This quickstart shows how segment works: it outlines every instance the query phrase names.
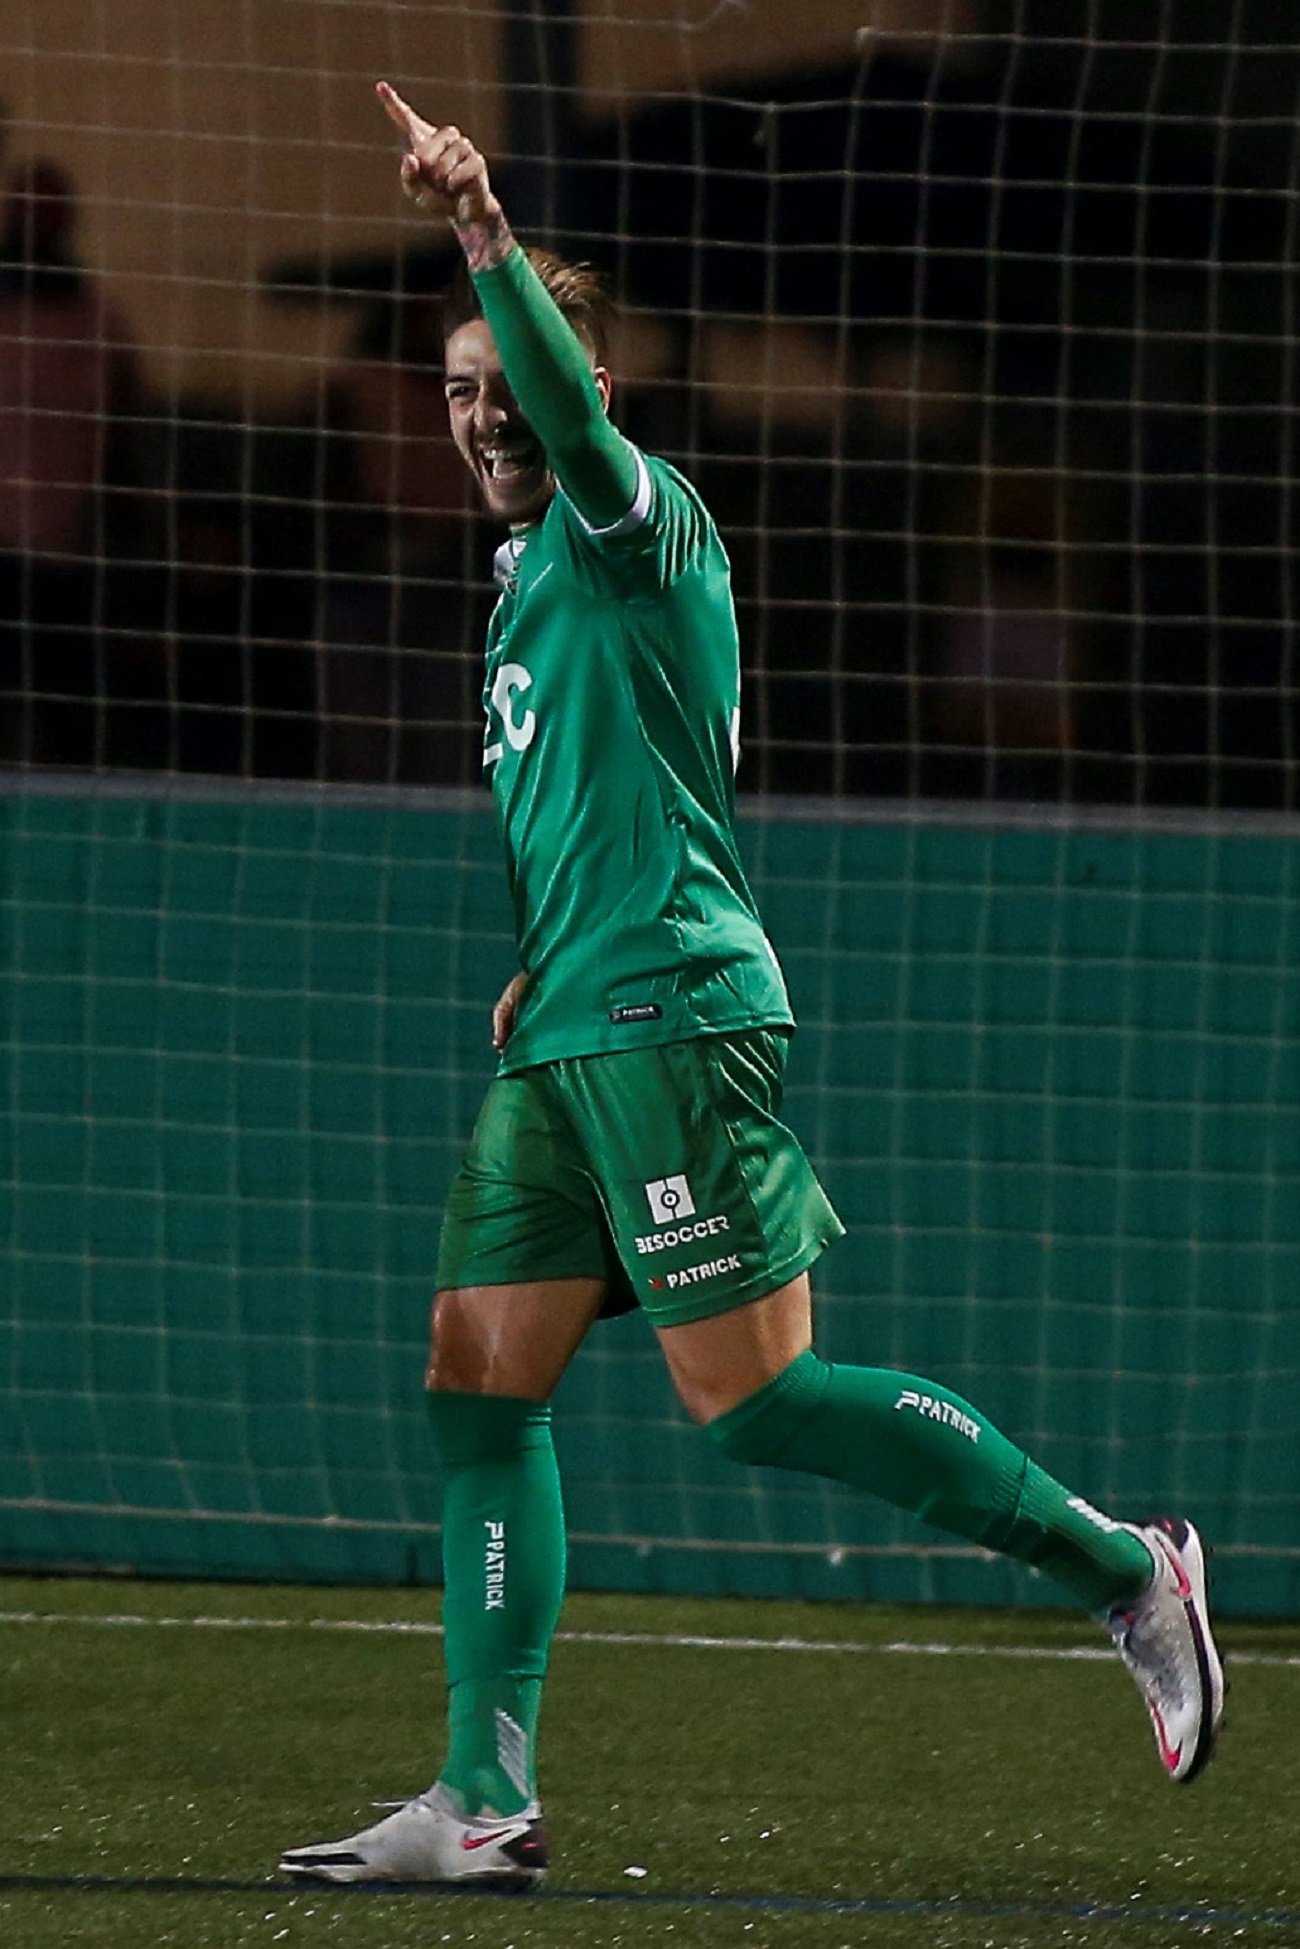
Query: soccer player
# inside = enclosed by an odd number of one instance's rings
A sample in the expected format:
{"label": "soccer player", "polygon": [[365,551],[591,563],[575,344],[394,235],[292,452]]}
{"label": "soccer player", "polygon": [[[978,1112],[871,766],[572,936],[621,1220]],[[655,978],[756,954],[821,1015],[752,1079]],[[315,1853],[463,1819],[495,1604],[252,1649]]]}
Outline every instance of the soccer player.
{"label": "soccer player", "polygon": [[529,1886],[548,1866],[534,1767],[539,1698],[563,1591],[565,1536],[547,1402],[596,1316],[639,1302],[655,1331],[685,1409],[736,1462],[812,1472],[882,1497],[953,1533],[1038,1568],[1106,1623],[1145,1700],[1166,1776],[1190,1781],[1209,1759],[1222,1709],[1223,1675],[1209,1627],[1203,1546],[1190,1523],[1168,1517],[1141,1527],[1111,1519],[1050,1477],[963,1399],[908,1373],[824,1363],[812,1349],[809,1267],[842,1229],[796,1140],[778,1119],[791,1015],[784,984],[739,864],[731,826],[740,678],[727,559],[706,509],[679,473],[633,446],[611,426],[599,289],[590,273],[515,242],[477,148],[455,128],[428,125],[384,83],[378,93],[405,138],[404,187],[449,216],[466,257],[445,311],[446,386],[453,436],[489,510],[510,532],[496,559],[501,595],[487,637],[485,763],[503,832],[521,966],[492,1013],[500,1064],[450,1196],[440,1247],[427,1388],[444,1477],[444,1624],[450,1736],[438,1781],[385,1818],[342,1841],[289,1849],[279,1865],[294,1877]]}

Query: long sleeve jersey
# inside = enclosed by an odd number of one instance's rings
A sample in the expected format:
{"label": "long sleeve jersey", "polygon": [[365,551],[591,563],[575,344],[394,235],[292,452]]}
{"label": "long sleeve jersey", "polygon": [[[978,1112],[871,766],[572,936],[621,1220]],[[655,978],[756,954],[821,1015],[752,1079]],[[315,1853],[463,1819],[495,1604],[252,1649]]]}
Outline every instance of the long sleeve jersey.
{"label": "long sleeve jersey", "polygon": [[508,381],[560,484],[542,520],[507,541],[498,554],[499,597],[487,641],[484,761],[503,833],[521,966],[529,977],[501,1069],[762,1026],[793,1026],[785,985],[739,861],[733,827],[740,698],[738,641],[728,561],[714,524],[692,487],[663,460],[642,454],[609,424],[583,348],[518,246],[501,266],[477,274],[474,281]]}

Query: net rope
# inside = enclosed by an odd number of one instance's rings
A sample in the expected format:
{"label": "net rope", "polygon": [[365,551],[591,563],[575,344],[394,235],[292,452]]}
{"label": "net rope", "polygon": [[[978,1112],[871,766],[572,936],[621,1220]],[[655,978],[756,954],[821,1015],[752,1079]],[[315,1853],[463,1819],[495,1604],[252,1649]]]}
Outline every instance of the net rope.
{"label": "net rope", "polygon": [[[133,10],[12,0],[0,25],[6,199],[0,274],[0,1187],[5,1219],[0,1545],[7,1560],[278,1576],[434,1577],[438,1535],[418,1380],[441,1202],[490,1070],[486,1011],[512,968],[508,911],[479,768],[481,652],[494,543],[446,438],[436,297],[452,253],[401,206],[375,75],[483,142],[520,230],[598,263],[621,301],[615,415],[698,484],[732,554],[744,659],[742,846],[801,1017],[786,1103],[851,1231],[817,1271],[823,1352],[932,1374],[974,1399],[1057,1473],[1124,1514],[1187,1505],[1232,1565],[1231,1607],[1295,1611],[1300,1234],[1297,1023],[1294,353],[1300,36],[1289,7],[1068,0],[877,0],[858,12],[807,0],[796,59],[781,9],[745,4],[405,5],[396,0],[157,0]],[[561,1389],[558,1416],[579,1582],[641,1587],[957,1599],[1021,1595],[1015,1576],[820,1483],[741,1474],[684,1424],[641,1320],[601,1327]]]}

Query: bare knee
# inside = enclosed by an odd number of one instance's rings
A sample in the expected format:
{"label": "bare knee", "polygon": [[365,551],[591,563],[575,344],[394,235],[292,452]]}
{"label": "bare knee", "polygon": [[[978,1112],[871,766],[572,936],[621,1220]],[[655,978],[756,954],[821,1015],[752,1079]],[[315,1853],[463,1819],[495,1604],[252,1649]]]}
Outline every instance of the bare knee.
{"label": "bare knee", "polygon": [[465,1294],[456,1290],[441,1290],[436,1295],[431,1309],[429,1354],[424,1384],[429,1391],[479,1393],[491,1391],[488,1385],[490,1356],[482,1331],[465,1305]]}
{"label": "bare knee", "polygon": [[437,1293],[432,1312],[430,1354],[425,1383],[430,1391],[489,1394],[539,1401],[548,1400],[600,1306],[605,1282],[595,1279],[574,1279],[495,1286],[445,1289]]}
{"label": "bare knee", "polygon": [[679,1398],[690,1417],[699,1424],[708,1424],[756,1393],[811,1346],[811,1291],[806,1273],[773,1293],[723,1314],[681,1326],[658,1329],[658,1336]]}

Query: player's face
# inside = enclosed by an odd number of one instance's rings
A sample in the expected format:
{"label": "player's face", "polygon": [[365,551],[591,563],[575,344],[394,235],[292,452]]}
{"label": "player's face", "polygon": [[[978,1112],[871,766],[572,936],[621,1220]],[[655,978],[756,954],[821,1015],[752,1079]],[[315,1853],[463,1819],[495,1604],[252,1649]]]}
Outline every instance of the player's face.
{"label": "player's face", "polygon": [[523,416],[505,378],[490,328],[484,320],[473,319],[458,327],[447,341],[445,385],[453,440],[474,477],[490,514],[514,527],[541,519],[554,494],[556,484],[540,442]]}

